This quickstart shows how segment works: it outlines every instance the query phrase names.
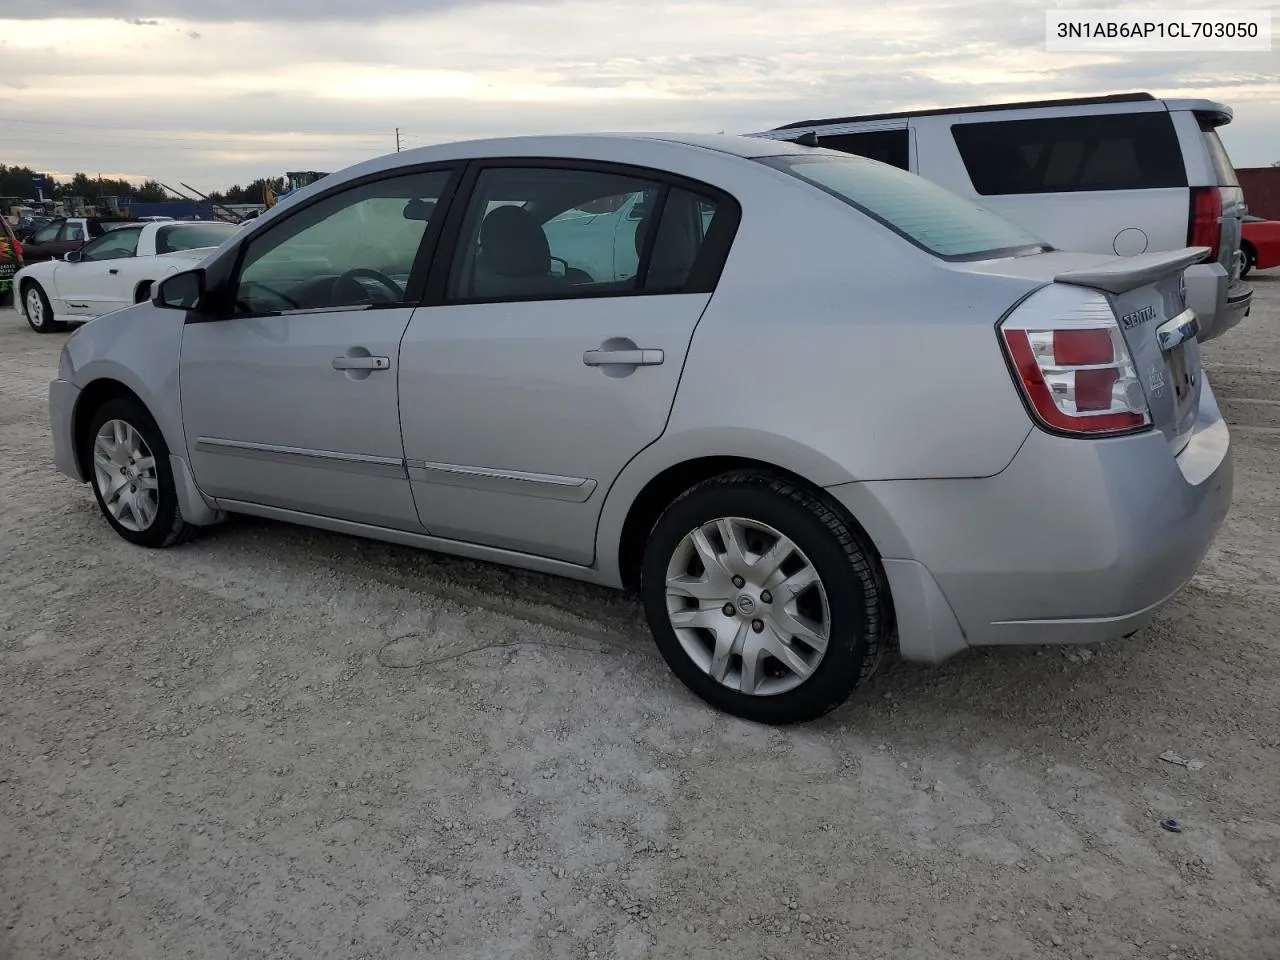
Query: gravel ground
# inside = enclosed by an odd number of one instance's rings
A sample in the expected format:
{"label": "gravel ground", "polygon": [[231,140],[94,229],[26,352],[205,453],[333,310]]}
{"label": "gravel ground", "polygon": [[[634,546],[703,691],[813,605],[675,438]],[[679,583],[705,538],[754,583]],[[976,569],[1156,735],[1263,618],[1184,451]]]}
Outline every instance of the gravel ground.
{"label": "gravel ground", "polygon": [[[654,651],[632,598],[549,578],[266,522],[237,520],[180,549],[154,553],[129,547],[100,520],[89,490],[53,473],[44,398],[62,336],[35,336],[11,312],[0,315],[0,465],[0,916],[0,958],[672,958],[1249,958],[1280,958],[1280,485],[1280,271],[1257,276],[1255,315],[1207,352],[1210,374],[1234,428],[1237,483],[1234,511],[1201,573],[1152,627],[1127,641],[1091,648],[977,651],[935,669],[893,663],[837,714],[804,728],[766,729],[713,713],[683,690]],[[1191,770],[1158,759],[1169,749],[1204,766]],[[1183,821],[1178,835],[1159,828],[1167,816]]]}

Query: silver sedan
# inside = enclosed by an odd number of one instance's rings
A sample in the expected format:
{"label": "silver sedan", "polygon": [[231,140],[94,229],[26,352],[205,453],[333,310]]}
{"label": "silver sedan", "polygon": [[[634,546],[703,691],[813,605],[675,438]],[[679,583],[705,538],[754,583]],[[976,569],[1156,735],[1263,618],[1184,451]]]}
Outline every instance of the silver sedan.
{"label": "silver sedan", "polygon": [[325,178],[259,218],[193,269],[164,280],[153,300],[92,321],[68,339],[49,398],[57,467],[92,488],[108,524],[132,544],[173,546],[233,512],[268,517],[639,590],[657,646],[681,681],[716,707],[763,722],[813,719],[844,701],[895,640],[905,658],[936,663],[974,645],[1100,641],[1136,632],[1194,574],[1228,509],[1233,485],[1228,432],[1204,374],[1180,276],[1205,248],[1120,259],[1056,251],[993,213],[888,165],[810,147],[731,137],[604,135],[459,143],[388,155]]}

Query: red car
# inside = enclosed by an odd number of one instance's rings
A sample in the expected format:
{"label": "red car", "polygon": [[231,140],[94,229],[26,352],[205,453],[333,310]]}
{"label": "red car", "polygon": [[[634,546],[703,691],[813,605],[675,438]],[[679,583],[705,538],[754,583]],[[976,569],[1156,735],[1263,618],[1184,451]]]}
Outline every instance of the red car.
{"label": "red car", "polygon": [[1241,250],[1246,258],[1241,277],[1245,276],[1253,269],[1264,269],[1280,266],[1280,221],[1266,219],[1246,214],[1243,218]]}

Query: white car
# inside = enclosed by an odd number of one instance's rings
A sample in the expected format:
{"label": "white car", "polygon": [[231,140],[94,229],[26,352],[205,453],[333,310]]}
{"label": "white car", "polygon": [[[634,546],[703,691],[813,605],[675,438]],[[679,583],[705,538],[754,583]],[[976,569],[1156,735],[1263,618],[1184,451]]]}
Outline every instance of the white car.
{"label": "white car", "polygon": [[56,260],[35,263],[19,271],[14,278],[15,307],[23,312],[32,329],[41,333],[57,331],[148,299],[154,284],[167,276],[190,268],[238,230],[235,224],[216,222],[173,222],[146,222],[115,229]]}

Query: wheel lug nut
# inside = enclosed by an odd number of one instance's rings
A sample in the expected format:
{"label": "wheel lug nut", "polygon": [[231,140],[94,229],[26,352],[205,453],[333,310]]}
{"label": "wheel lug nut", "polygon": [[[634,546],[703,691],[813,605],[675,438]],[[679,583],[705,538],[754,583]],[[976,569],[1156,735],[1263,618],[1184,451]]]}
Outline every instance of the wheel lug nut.
{"label": "wheel lug nut", "polygon": [[763,632],[764,626],[763,621],[757,619],[753,620],[751,625],[754,632],[759,633]]}
{"label": "wheel lug nut", "polygon": [[761,595],[761,601],[767,604],[772,603],[772,594],[768,591],[764,591]]}
{"label": "wheel lug nut", "polygon": [[726,603],[722,609],[723,614],[727,617],[731,617],[735,615],[736,611],[732,603]]}
{"label": "wheel lug nut", "polygon": [[735,587],[741,589],[745,585],[745,581],[743,577],[735,575],[732,579],[732,582]]}

